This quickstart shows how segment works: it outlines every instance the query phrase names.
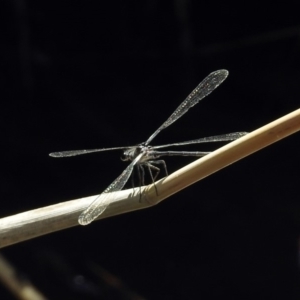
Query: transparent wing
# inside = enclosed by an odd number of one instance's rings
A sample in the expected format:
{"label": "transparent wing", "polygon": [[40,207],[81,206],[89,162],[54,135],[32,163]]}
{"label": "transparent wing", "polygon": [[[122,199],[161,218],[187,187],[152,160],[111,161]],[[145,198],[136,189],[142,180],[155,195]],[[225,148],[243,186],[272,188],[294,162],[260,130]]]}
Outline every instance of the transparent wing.
{"label": "transparent wing", "polygon": [[158,158],[162,156],[192,156],[201,157],[206,155],[212,152],[208,152],[192,151],[151,151],[150,154],[155,156],[155,158]]}
{"label": "transparent wing", "polygon": [[208,95],[222,83],[226,78],[229,74],[227,70],[220,70],[213,72],[206,77],[191,93],[179,106],[167,120],[151,135],[145,143],[146,146],[153,140],[158,133],[164,129],[169,126],[178,119],[201,100]]}
{"label": "transparent wing", "polygon": [[140,153],[121,174],[121,175],[106,188],[103,193],[98,196],[90,205],[79,217],[78,222],[82,225],[86,225],[90,223],[106,210],[112,199],[108,200],[111,197],[110,192],[118,191],[122,189],[128,180],[132,172],[135,165],[142,157],[145,153]]}
{"label": "transparent wing", "polygon": [[53,152],[49,154],[49,156],[57,158],[68,157],[80,155],[92,153],[97,152],[107,151],[112,150],[119,150],[131,148],[131,146],[127,147],[119,147],[107,148],[99,149],[81,150],[74,150],[58,152]]}
{"label": "transparent wing", "polygon": [[165,145],[153,146],[152,149],[167,148],[165,147],[176,146],[180,146],[194,144],[202,143],[215,142],[232,141],[237,139],[247,134],[247,132],[235,132],[237,133],[232,133],[214,136],[197,139],[183,142],[167,144]]}

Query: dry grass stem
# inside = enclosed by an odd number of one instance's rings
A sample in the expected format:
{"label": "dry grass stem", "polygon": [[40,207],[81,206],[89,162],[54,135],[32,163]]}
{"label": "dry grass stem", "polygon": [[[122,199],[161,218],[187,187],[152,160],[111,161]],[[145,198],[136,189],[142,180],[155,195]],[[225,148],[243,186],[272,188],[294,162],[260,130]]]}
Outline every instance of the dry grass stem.
{"label": "dry grass stem", "polygon": [[[300,109],[291,113],[252,132],[239,139],[228,144],[182,168],[167,177],[155,182],[158,192],[157,196],[153,184],[141,188],[142,196],[140,200],[140,188],[125,190],[114,193],[113,200],[107,209],[98,219],[106,218],[127,212],[145,208],[152,206],[167,198],[173,194],[233,163],[261,149],[286,137],[300,130]],[[78,215],[94,200],[96,196],[83,198],[69,201],[41,208],[0,219],[0,248],[39,236],[52,232],[78,225]]]}

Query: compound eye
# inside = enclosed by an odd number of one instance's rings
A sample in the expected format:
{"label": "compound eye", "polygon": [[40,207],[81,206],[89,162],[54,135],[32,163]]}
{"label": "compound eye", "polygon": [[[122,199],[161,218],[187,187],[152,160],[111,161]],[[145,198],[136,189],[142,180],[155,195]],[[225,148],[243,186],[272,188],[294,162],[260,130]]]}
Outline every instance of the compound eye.
{"label": "compound eye", "polygon": [[128,155],[124,154],[122,154],[120,158],[122,161],[128,161]]}

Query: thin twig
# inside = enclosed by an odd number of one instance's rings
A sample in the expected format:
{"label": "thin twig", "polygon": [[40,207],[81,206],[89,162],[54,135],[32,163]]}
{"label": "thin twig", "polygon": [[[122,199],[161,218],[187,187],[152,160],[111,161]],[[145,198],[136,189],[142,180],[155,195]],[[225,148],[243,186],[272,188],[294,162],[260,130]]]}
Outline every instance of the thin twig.
{"label": "thin twig", "polygon": [[[232,142],[205,156],[177,171],[167,177],[156,182],[158,196],[152,184],[145,187],[126,190],[114,193],[112,202],[106,210],[98,219],[106,218],[127,212],[145,208],[156,204],[175,193],[221,169],[263,148],[284,138],[300,130],[300,109],[291,113],[248,134],[239,139]],[[90,196],[92,197],[83,198],[65,202],[0,219],[0,248],[23,241],[55,231],[78,225],[77,219],[79,215],[97,196]],[[142,193],[142,199],[140,199],[140,190]]]}
{"label": "thin twig", "polygon": [[18,271],[16,267],[15,267],[9,262],[0,254],[0,281],[11,293],[15,295],[17,299],[24,300],[46,300],[46,297],[27,279]]}

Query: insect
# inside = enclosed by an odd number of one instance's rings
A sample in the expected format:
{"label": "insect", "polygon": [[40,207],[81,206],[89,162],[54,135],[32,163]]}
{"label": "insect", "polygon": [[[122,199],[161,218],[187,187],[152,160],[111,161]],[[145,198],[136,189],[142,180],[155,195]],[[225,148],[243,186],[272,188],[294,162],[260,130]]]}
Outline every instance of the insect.
{"label": "insect", "polygon": [[[239,132],[207,137],[189,141],[169,144],[156,146],[150,146],[150,143],[161,131],[169,126],[182,116],[192,107],[218,87],[228,76],[228,70],[218,70],[208,75],[190,94],[178,107],[171,115],[145,142],[135,146],[85,150],[76,150],[50,153],[50,157],[68,157],[97,152],[113,150],[124,150],[123,155],[123,161],[130,161],[130,163],[124,171],[83,211],[79,217],[78,222],[82,225],[86,225],[90,223],[106,210],[111,200],[109,202],[109,193],[121,190],[128,180],[132,173],[135,166],[137,167],[141,184],[144,184],[144,167],[149,170],[152,181],[154,182],[160,170],[156,165],[163,165],[167,175],[166,165],[164,160],[157,160],[162,156],[192,156],[201,157],[211,152],[187,151],[163,151],[157,150],[172,146],[180,146],[194,144],[211,142],[230,141],[237,139],[246,134],[246,132]],[[153,176],[152,171],[157,173]]]}

